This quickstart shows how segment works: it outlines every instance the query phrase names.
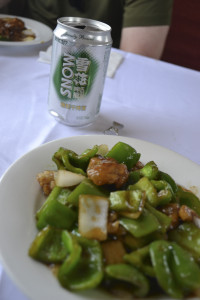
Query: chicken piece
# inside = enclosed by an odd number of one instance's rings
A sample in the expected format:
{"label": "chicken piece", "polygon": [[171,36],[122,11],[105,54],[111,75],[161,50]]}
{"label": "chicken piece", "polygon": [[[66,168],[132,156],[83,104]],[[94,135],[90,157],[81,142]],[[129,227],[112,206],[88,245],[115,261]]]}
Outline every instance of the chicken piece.
{"label": "chicken piece", "polygon": [[[172,229],[176,228],[179,224],[180,221],[188,222],[192,222],[192,221],[196,224],[198,218],[199,220],[199,218],[196,212],[192,209],[185,205],[183,205],[179,206],[179,205],[175,203],[171,203],[167,205],[166,205],[163,207],[162,207],[161,211],[170,217],[171,217],[172,221],[171,226],[170,224],[170,229]],[[196,221],[195,219],[196,217]]]}
{"label": "chicken piece", "polygon": [[25,28],[25,25],[23,21],[17,18],[1,18],[0,21],[0,35],[1,37],[11,41],[18,41],[22,40],[22,32]]}
{"label": "chicken piece", "polygon": [[35,38],[35,34],[33,33],[31,29],[27,29],[25,26],[25,24],[21,19],[13,17],[6,17],[4,18],[0,18],[0,40],[16,41],[20,41],[31,40]]}
{"label": "chicken piece", "polygon": [[25,24],[24,23],[21,19],[13,17],[14,18],[8,17],[4,17],[6,18],[2,18],[1,21],[4,23],[6,23],[6,27],[9,28],[15,29],[21,31],[19,30],[23,30],[25,28]]}
{"label": "chicken piece", "polygon": [[163,207],[162,207],[161,211],[172,219],[172,221],[170,225],[170,229],[172,229],[176,228],[179,224],[179,208],[180,208],[178,204],[174,203],[169,203],[171,204],[168,204]]}
{"label": "chicken piece", "polygon": [[43,190],[44,194],[48,196],[54,187],[55,185],[55,181],[54,177],[55,175],[55,171],[43,171],[45,172],[38,173],[36,178]]}
{"label": "chicken piece", "polygon": [[110,240],[112,241],[107,241],[102,243],[102,248],[103,254],[105,261],[106,265],[113,264],[123,263],[123,257],[126,253],[126,251],[121,241],[119,240]]}
{"label": "chicken piece", "polygon": [[197,213],[193,210],[187,206],[185,205],[181,205],[180,209],[179,210],[179,217],[180,217],[182,221],[184,221],[188,222],[193,221],[194,216],[195,217],[198,217]]}
{"label": "chicken piece", "polygon": [[94,183],[95,184],[99,186],[107,184],[115,184],[116,188],[119,188],[127,181],[129,174],[127,167],[125,164],[119,164],[115,159],[111,158],[106,158],[99,156],[97,157],[93,157],[90,161],[87,171],[87,175],[89,179],[91,179]]}

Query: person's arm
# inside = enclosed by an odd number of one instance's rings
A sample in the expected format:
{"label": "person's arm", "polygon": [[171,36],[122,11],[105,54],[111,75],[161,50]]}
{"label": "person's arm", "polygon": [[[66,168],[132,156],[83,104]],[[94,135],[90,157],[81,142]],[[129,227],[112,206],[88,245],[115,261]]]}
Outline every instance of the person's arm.
{"label": "person's arm", "polygon": [[162,26],[156,26],[134,27],[126,27],[122,29],[121,41],[120,44],[120,49],[142,55],[157,59],[160,59],[165,45],[165,43],[169,29],[169,25],[164,25]]}

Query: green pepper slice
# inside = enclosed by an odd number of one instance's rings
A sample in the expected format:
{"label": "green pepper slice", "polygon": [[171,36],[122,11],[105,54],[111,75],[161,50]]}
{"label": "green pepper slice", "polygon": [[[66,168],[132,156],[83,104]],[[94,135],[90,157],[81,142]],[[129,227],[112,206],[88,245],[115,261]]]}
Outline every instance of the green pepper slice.
{"label": "green pepper slice", "polygon": [[139,181],[141,177],[139,170],[134,170],[136,171],[130,171],[129,173],[128,182],[127,180],[127,185],[132,185]]}
{"label": "green pepper slice", "polygon": [[151,180],[151,182],[156,189],[158,193],[157,192],[159,206],[168,204],[168,203],[172,201],[174,196],[174,193],[172,189],[170,184],[167,181],[163,180]]}
{"label": "green pepper slice", "polygon": [[136,212],[141,211],[142,213],[143,206],[144,208],[145,198],[145,193],[140,190],[132,190],[126,191],[128,190],[123,190],[121,191],[111,192],[110,195],[109,199],[110,205],[110,209],[117,211],[127,211]]}
{"label": "green pepper slice", "polygon": [[142,273],[132,266],[131,266],[127,264],[113,264],[115,265],[110,265],[106,266],[105,271],[105,272],[109,277],[122,281],[130,283],[133,286],[132,291],[133,295],[137,296],[138,297],[143,297],[147,295],[149,290],[149,283],[147,279]]}
{"label": "green pepper slice", "polygon": [[200,216],[200,200],[196,195],[189,191],[185,191],[181,186],[178,186],[177,196],[179,200],[180,205],[185,205],[192,209]]}
{"label": "green pepper slice", "polygon": [[200,288],[200,268],[192,256],[192,254],[185,250],[175,242],[169,242],[160,240],[150,244],[150,254],[157,278],[158,281],[163,289],[171,296],[177,298],[183,298],[184,295],[188,295],[190,293],[194,290]]}
{"label": "green pepper slice", "polygon": [[[75,236],[77,237],[72,237],[75,239],[73,243],[69,243],[72,245],[71,250],[72,248],[71,254],[62,265],[59,270],[58,274],[58,278],[62,286],[71,290],[78,291],[94,288],[99,285],[103,278],[102,255],[101,248],[99,242],[95,240],[91,240],[81,237]],[[71,264],[72,260],[74,263]],[[66,238],[69,239],[69,237]]]}
{"label": "green pepper slice", "polygon": [[159,202],[158,196],[157,195],[157,191],[151,182],[147,177],[142,177],[138,182],[133,185],[130,185],[128,188],[128,190],[139,190],[137,189],[144,191],[146,194],[147,200],[151,205],[155,207],[158,206]]}
{"label": "green pepper slice", "polygon": [[84,195],[86,194],[99,196],[106,197],[108,196],[108,192],[105,191],[101,188],[97,186],[90,180],[86,178],[74,189],[68,197],[68,203],[69,203],[75,206],[78,206],[79,198],[80,195]]}
{"label": "green pepper slice", "polygon": [[149,249],[149,245],[131,252],[129,254],[125,254],[123,258],[124,258],[125,261],[131,264],[137,268],[142,272],[149,276],[153,277],[155,276],[155,272],[150,259]]}
{"label": "green pepper slice", "polygon": [[135,237],[138,238],[145,236],[151,233],[160,229],[160,224],[157,218],[150,212],[146,209],[144,209],[142,213],[138,219],[122,218],[120,218],[120,224],[129,232]]}
{"label": "green pepper slice", "polygon": [[49,264],[55,263],[59,263],[63,262],[66,257],[69,253],[62,240],[62,230],[48,226],[43,229],[43,230],[39,232],[29,248],[29,256],[36,260]]}
{"label": "green pepper slice", "polygon": [[111,149],[106,155],[106,157],[110,157],[115,159],[118,163],[122,163],[126,165],[129,171],[136,163],[137,163],[140,158],[141,154],[137,152],[134,148],[127,144],[122,142],[118,142],[118,143],[114,145]]}
{"label": "green pepper slice", "polygon": [[196,227],[196,225],[192,223],[188,222],[186,222],[181,224],[180,223],[179,227],[173,230],[169,231],[168,235],[170,240],[176,242],[185,249],[189,251],[193,255],[196,260],[200,261],[200,246],[199,248],[200,242],[200,229]]}
{"label": "green pepper slice", "polygon": [[163,180],[169,183],[174,193],[175,193],[179,190],[178,189],[177,185],[174,179],[168,174],[164,172],[160,171],[158,173],[158,178],[159,180]]}
{"label": "green pepper slice", "polygon": [[162,240],[158,240],[160,241],[155,241],[150,244],[150,246],[149,251],[152,263],[156,276],[158,282],[164,291],[169,295],[174,298],[183,298],[183,293],[181,288],[177,283],[175,280],[173,272],[171,268],[171,264],[173,257],[172,258],[171,246],[169,242]]}
{"label": "green pepper slice", "polygon": [[185,250],[177,244],[176,243],[172,243],[173,260],[172,261],[172,268],[174,276],[179,285],[183,288],[183,289],[186,295],[187,294],[199,288],[200,288],[200,269],[198,265],[194,260],[192,256],[189,252]]}
{"label": "green pepper slice", "polygon": [[147,163],[144,167],[139,170],[140,174],[142,177],[146,177],[150,180],[155,179],[158,173],[158,168],[154,161],[151,161]]}
{"label": "green pepper slice", "polygon": [[62,234],[62,239],[65,246],[69,253],[69,254],[59,269],[57,276],[58,276],[58,279],[61,285],[66,288],[70,288],[70,283],[69,285],[68,278],[70,273],[76,266],[79,263],[82,251],[82,249],[75,239],[72,234],[65,230]]}
{"label": "green pepper slice", "polygon": [[64,196],[65,190],[66,192],[66,197],[70,196],[69,195],[69,192],[64,189],[59,187],[55,186],[51,193],[50,194],[41,208],[36,214],[37,224],[36,224],[38,229],[40,230],[45,227],[45,226],[50,225],[57,228],[66,229],[70,229],[74,223],[77,219],[77,213],[69,207],[68,206],[61,203],[61,200],[64,201]]}
{"label": "green pepper slice", "polygon": [[60,147],[57,152],[53,155],[52,159],[55,163],[56,164],[58,169],[65,169],[72,172],[81,174],[85,176],[86,174],[86,173],[82,168],[73,166],[70,161],[70,153],[72,156],[72,151],[64,148],[62,147]]}
{"label": "green pepper slice", "polygon": [[165,233],[169,228],[172,221],[170,217],[163,213],[153,207],[148,203],[145,204],[146,209],[150,210],[148,211],[150,212],[155,216],[160,224],[160,228],[159,228],[162,233]]}
{"label": "green pepper slice", "polygon": [[126,234],[126,235],[122,237],[122,240],[125,246],[130,250],[136,250],[143,247],[147,245],[151,242],[155,240],[166,239],[166,234],[161,232],[162,231],[156,231],[148,235],[138,238],[137,238],[130,234]]}
{"label": "green pepper slice", "polygon": [[69,153],[69,160],[72,165],[78,168],[84,169],[85,173],[88,166],[90,159],[95,156],[98,152],[99,148],[100,147],[96,145],[91,149],[86,149],[81,155],[77,155],[75,152],[71,151]]}

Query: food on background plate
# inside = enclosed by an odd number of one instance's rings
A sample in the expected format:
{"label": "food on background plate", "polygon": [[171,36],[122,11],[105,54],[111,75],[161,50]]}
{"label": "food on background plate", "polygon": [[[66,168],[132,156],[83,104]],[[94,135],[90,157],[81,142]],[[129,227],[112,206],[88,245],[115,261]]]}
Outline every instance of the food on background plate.
{"label": "food on background plate", "polygon": [[10,41],[14,42],[21,41],[30,41],[34,39],[36,37],[34,33],[31,29],[27,29],[24,22],[20,18],[12,17],[3,17],[5,18],[0,18],[0,41]]}
{"label": "food on background plate", "polygon": [[96,146],[86,150],[80,155],[70,149],[60,148],[53,155],[52,159],[58,167],[56,171],[46,170],[36,175],[47,199],[36,213],[36,225],[39,232],[29,248],[29,254],[33,259],[52,267],[61,286],[74,292],[94,288],[103,288],[118,297],[124,298],[129,296],[139,298],[167,295],[173,298],[180,298],[198,296],[200,292],[200,201],[196,195],[177,184],[172,177],[161,170],[153,160],[143,164],[141,160],[141,154],[128,144],[119,142],[110,149],[104,145]]}

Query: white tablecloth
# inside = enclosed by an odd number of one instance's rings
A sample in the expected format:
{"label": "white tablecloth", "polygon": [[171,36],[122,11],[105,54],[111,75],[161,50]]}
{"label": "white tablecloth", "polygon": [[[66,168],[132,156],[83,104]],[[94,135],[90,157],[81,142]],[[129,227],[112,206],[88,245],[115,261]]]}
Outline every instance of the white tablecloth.
{"label": "white tablecloth", "polygon": [[[80,135],[101,134],[115,121],[124,124],[124,128],[120,130],[120,135],[146,140],[164,146],[185,156],[200,165],[200,157],[199,153],[200,145],[199,133],[200,129],[200,76],[199,72],[125,52],[119,52],[125,57],[113,78],[106,78],[100,115],[95,123],[89,127],[81,128],[68,127],[56,121],[47,111],[47,103],[50,65],[38,61],[39,51],[46,49],[48,45],[41,45],[37,46],[17,47],[0,46],[0,102],[1,106],[0,129],[0,177],[15,160],[28,151],[42,144],[58,138]],[[0,300],[28,300],[25,296],[19,291],[0,265]]]}

